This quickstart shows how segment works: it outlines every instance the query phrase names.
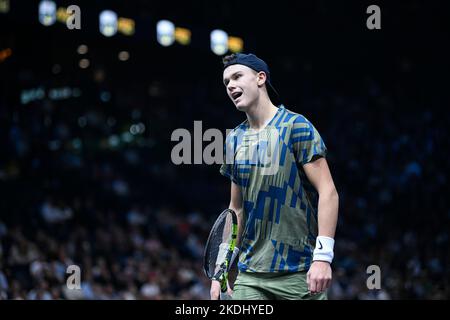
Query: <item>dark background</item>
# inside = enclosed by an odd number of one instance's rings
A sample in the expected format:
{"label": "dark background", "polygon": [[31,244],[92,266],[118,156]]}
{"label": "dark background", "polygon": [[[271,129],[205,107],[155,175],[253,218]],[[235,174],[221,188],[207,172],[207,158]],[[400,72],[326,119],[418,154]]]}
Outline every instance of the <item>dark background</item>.
{"label": "dark background", "polygon": [[[318,128],[329,150],[328,160],[340,198],[339,223],[336,236],[333,285],[328,295],[333,299],[449,299],[449,279],[448,135],[449,7],[445,1],[348,2],[318,1],[279,1],[271,3],[232,1],[161,2],[135,1],[57,1],[57,6],[79,5],[81,9],[81,30],[69,30],[59,22],[47,28],[38,22],[38,1],[11,1],[10,13],[0,13],[0,50],[11,49],[12,55],[0,63],[0,299],[207,299],[210,285],[200,268],[203,249],[212,221],[229,202],[229,181],[219,174],[219,165],[174,165],[171,161],[171,133],[178,127],[193,131],[195,119],[203,121],[203,132],[209,128],[232,129],[245,119],[228,99],[222,81],[221,59],[209,49],[209,32],[218,27],[244,40],[244,52],[255,53],[269,64],[273,82],[286,108],[304,115]],[[98,13],[106,8],[116,11],[118,16],[136,19],[136,32],[130,38],[119,33],[108,39],[98,32]],[[192,31],[192,44],[163,47],[156,42],[156,22],[165,18]],[[82,290],[76,293],[65,289],[66,266],[77,263],[82,269]],[[366,267],[379,264],[382,282],[380,291],[366,289]],[[381,30],[366,29],[367,7],[373,3],[381,6]],[[63,87],[76,88],[80,95],[59,100],[49,99],[49,90]],[[21,99],[25,91],[38,88],[45,92],[44,97],[24,104]],[[145,132],[131,136],[130,126],[141,123],[145,126]],[[129,51],[130,60],[119,61],[118,52]],[[79,60],[89,58],[89,68],[80,69]],[[89,47],[85,55],[76,52],[81,43]]]}

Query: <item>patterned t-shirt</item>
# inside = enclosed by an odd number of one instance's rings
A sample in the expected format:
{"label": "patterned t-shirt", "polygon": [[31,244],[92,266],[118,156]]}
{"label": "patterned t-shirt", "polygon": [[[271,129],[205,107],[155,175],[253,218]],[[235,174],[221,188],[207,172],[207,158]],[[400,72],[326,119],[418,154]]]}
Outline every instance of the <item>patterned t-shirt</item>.
{"label": "patterned t-shirt", "polygon": [[318,230],[317,216],[318,194],[307,178],[302,166],[318,157],[325,157],[327,149],[316,128],[303,116],[287,109],[281,104],[276,114],[264,129],[258,132],[250,128],[247,119],[228,134],[225,145],[225,162],[220,169],[221,174],[228,177],[242,188],[243,210],[245,225],[242,236],[238,266],[241,272],[278,272],[287,271],[291,272],[308,270],[312,260],[312,255]]}

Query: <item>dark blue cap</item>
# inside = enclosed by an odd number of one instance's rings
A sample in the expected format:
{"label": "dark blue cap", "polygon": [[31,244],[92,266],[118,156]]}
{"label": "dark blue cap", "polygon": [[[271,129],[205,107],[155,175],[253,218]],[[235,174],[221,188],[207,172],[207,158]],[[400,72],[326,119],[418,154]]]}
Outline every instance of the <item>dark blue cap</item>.
{"label": "dark blue cap", "polygon": [[233,55],[233,59],[224,62],[224,69],[229,66],[237,64],[244,65],[258,72],[262,71],[265,72],[267,78],[266,81],[266,85],[270,95],[270,90],[273,93],[272,98],[279,98],[278,92],[275,89],[271,83],[270,71],[267,65],[264,61],[253,54],[248,54],[238,53]]}

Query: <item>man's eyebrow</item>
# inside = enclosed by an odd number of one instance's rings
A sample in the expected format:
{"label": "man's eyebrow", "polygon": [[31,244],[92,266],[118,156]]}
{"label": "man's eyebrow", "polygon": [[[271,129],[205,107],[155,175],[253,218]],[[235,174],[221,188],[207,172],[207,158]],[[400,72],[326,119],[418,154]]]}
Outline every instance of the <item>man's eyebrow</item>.
{"label": "man's eyebrow", "polygon": [[232,77],[238,73],[242,72],[240,70],[235,72],[228,78],[224,78],[224,80],[223,81],[225,85],[228,81],[228,79]]}

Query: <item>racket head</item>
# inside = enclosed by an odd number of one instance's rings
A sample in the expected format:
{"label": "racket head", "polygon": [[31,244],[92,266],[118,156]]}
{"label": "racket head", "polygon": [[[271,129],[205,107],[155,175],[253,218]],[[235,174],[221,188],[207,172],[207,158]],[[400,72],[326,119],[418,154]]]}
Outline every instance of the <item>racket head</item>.
{"label": "racket head", "polygon": [[205,274],[210,280],[217,276],[217,267],[216,263],[219,251],[220,244],[225,243],[229,244],[228,251],[225,260],[225,265],[222,264],[223,272],[226,275],[230,268],[232,263],[231,259],[236,242],[237,232],[237,214],[231,209],[225,209],[217,218],[212,227],[205,246],[203,263],[203,267]]}

